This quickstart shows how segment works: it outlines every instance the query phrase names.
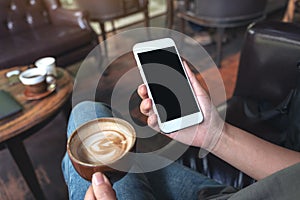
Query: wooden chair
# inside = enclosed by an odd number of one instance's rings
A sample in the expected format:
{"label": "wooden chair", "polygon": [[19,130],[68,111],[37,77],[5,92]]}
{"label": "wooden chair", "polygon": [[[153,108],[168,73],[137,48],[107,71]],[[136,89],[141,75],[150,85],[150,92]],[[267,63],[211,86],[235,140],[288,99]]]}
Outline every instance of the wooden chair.
{"label": "wooden chair", "polygon": [[185,10],[178,10],[178,16],[181,20],[181,29],[184,33],[184,27],[185,21],[189,21],[202,26],[211,27],[217,29],[217,36],[216,40],[217,46],[216,55],[216,62],[217,66],[220,66],[221,56],[222,43],[222,39],[225,28],[230,28],[242,26],[245,26],[253,22],[263,19],[265,15],[265,9],[267,2],[267,0],[206,0],[196,0],[192,1],[188,0],[185,0]]}
{"label": "wooden chair", "polygon": [[145,20],[145,26],[149,26],[148,4],[148,0],[75,0],[75,2],[79,8],[85,10],[89,12],[89,16],[91,21],[95,21],[99,23],[101,29],[103,41],[106,40],[106,35],[105,22],[111,21],[113,25],[113,29],[115,29],[113,24],[114,20],[128,16],[136,13],[143,12]]}

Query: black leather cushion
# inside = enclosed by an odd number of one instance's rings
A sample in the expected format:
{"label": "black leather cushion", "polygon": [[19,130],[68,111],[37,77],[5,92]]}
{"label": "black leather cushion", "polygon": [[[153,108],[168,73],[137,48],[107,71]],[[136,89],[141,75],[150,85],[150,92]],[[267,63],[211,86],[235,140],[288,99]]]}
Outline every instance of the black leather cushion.
{"label": "black leather cushion", "polygon": [[[248,29],[246,35],[241,54],[238,76],[233,97],[227,103],[227,107],[221,106],[217,108],[222,112],[227,109],[226,118],[227,122],[250,132],[262,138],[277,144],[281,145],[286,137],[278,120],[271,119],[262,121],[256,118],[250,118],[245,114],[244,105],[245,101],[251,108],[262,102],[266,102],[272,106],[276,106],[285,99],[295,85],[298,74],[296,65],[300,58],[300,26],[295,24],[288,24],[280,22],[269,22],[265,21],[256,24]],[[230,185],[238,188],[242,188],[256,181],[249,177],[220,159],[210,154],[202,160],[198,158],[199,149],[191,147],[179,161],[188,166],[222,183]]]}
{"label": "black leather cushion", "polygon": [[259,16],[262,16],[264,10],[266,6],[267,1],[265,0],[248,1],[232,0],[223,1],[217,0],[196,0],[195,3],[195,13],[201,15],[201,16],[213,19],[214,18],[221,18],[218,20],[223,21],[232,21],[233,19],[238,20],[246,19],[255,18]]}
{"label": "black leather cushion", "polygon": [[300,59],[300,25],[277,22],[262,22],[264,23],[259,23],[249,29],[247,34],[247,38],[244,43],[241,55],[236,87],[234,92],[234,96],[250,97],[257,100],[266,100],[276,105],[284,99],[296,84],[297,71],[296,66],[297,63]]}
{"label": "black leather cushion", "polygon": [[2,37],[0,40],[0,44],[5,46],[9,46],[11,48],[0,48],[0,54],[3,62],[4,62],[9,66],[31,64],[37,59],[44,56],[59,55],[63,54],[85,45],[89,43],[91,36],[91,32],[82,30],[78,27],[73,26],[73,27],[65,25],[63,26],[54,26],[48,25],[37,28],[33,31],[27,31],[22,33],[16,34],[12,37]]}
{"label": "black leather cushion", "polygon": [[199,148],[195,147],[189,147],[182,157],[176,161],[180,163],[213,179],[222,184],[230,185],[238,189],[240,189],[253,183],[255,180],[238,170],[222,160],[212,154],[208,154],[206,157],[199,159]]}
{"label": "black leather cushion", "polygon": [[271,119],[262,120],[258,117],[253,116],[249,116],[245,111],[245,104],[247,104],[248,108],[255,113],[259,106],[262,103],[251,99],[237,96],[234,96],[227,102],[226,121],[231,124],[249,132],[261,138],[276,144],[282,145],[285,138],[284,131],[287,125],[287,116],[282,115],[270,118]]}
{"label": "black leather cushion", "polygon": [[47,10],[43,1],[39,0],[0,0],[0,36],[6,36],[10,34],[20,33],[21,32],[29,29],[38,27],[42,25],[48,24],[50,23]]}
{"label": "black leather cushion", "polygon": [[97,35],[90,26],[87,20],[87,14],[78,10],[68,10],[61,7],[59,0],[0,0],[0,69],[7,68],[18,65],[24,65],[33,63],[38,58],[46,56],[52,56],[57,58],[57,64],[62,67],[72,64],[84,58],[98,43],[98,39]]}

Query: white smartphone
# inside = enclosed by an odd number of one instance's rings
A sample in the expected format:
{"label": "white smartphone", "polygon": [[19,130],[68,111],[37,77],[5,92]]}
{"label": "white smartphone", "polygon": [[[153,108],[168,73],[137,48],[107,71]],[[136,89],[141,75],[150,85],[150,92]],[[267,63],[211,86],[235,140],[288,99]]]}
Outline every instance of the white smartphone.
{"label": "white smartphone", "polygon": [[158,124],[161,131],[165,133],[169,133],[203,122],[203,115],[197,100],[177,49],[174,41],[170,37],[161,39],[134,44],[133,52],[143,81],[147,88],[148,94],[153,103],[153,109],[158,118]]}

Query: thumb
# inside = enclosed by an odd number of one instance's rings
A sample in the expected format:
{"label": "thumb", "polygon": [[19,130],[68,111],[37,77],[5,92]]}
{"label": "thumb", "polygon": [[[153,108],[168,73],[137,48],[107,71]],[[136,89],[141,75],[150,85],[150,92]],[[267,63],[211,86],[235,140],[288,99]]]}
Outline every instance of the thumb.
{"label": "thumb", "polygon": [[102,173],[98,172],[97,171],[94,175],[93,173],[92,181],[92,185],[94,193],[95,196],[97,200],[116,200],[116,196],[115,192],[112,187],[109,181]]}

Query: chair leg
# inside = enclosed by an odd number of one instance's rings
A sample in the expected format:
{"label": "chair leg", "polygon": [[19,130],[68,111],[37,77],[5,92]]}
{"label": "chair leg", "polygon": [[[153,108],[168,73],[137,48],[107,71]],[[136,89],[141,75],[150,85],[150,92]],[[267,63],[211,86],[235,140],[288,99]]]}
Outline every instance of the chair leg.
{"label": "chair leg", "polygon": [[185,33],[185,19],[181,18],[180,19],[180,29],[182,33]]}
{"label": "chair leg", "polygon": [[225,29],[226,28],[217,28],[216,46],[216,64],[219,69],[221,66],[222,50],[222,41]]}
{"label": "chair leg", "polygon": [[100,27],[103,41],[107,40],[106,39],[106,33],[105,28],[105,24],[101,22],[99,22]]}
{"label": "chair leg", "polygon": [[112,32],[115,34],[116,34],[116,30],[114,20],[111,21],[112,28]]}
{"label": "chair leg", "polygon": [[105,24],[101,22],[99,22],[100,27],[103,41],[104,43],[104,52],[107,57],[108,54],[107,46],[106,37]]}
{"label": "chair leg", "polygon": [[149,27],[150,23],[149,22],[149,16],[148,9],[145,9],[144,14],[144,19],[145,19],[144,23],[145,27]]}
{"label": "chair leg", "polygon": [[166,23],[167,21],[167,26],[170,30],[171,29],[173,28],[174,20],[174,4],[173,0],[167,0],[167,18]]}

